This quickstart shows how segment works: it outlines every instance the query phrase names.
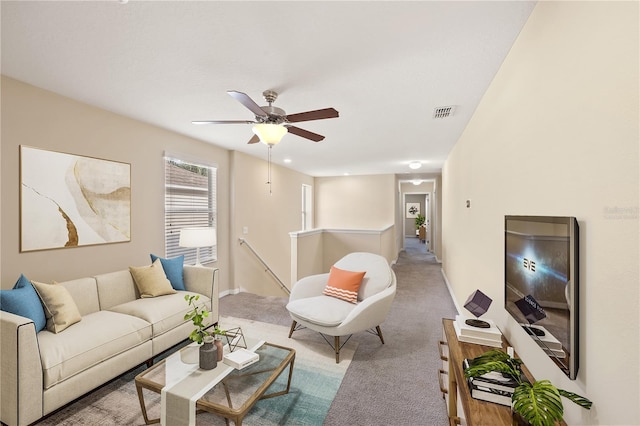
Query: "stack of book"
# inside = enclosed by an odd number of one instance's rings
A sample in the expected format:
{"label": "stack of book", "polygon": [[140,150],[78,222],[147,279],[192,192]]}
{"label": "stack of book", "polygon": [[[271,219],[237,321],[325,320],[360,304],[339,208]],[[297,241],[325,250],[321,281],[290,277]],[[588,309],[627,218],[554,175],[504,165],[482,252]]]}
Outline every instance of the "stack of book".
{"label": "stack of book", "polygon": [[223,362],[228,365],[237,369],[242,369],[250,365],[259,361],[259,355],[249,350],[243,348],[239,348],[232,352],[230,352],[223,357]]}
{"label": "stack of book", "polygon": [[[498,372],[491,372],[481,376],[467,379],[470,392],[472,397],[477,399],[496,403],[507,406],[511,406],[512,398],[513,393],[518,384],[514,379],[504,376]],[[469,368],[469,362],[466,358],[463,362],[463,368]]]}
{"label": "stack of book", "polygon": [[453,324],[459,341],[494,347],[502,348],[502,334],[493,321],[488,319],[482,319],[491,325],[489,328],[481,328],[468,325],[465,322],[467,318],[458,314]]}

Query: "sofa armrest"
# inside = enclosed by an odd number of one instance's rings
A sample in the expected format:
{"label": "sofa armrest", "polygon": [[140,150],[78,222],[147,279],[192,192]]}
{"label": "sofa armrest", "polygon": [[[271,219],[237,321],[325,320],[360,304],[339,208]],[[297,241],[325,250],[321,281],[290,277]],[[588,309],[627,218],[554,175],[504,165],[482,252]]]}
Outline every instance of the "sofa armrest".
{"label": "sofa armrest", "polygon": [[186,290],[206,296],[212,301],[208,308],[211,313],[211,318],[214,322],[218,322],[219,316],[219,301],[218,278],[218,269],[214,268],[199,266],[185,265],[183,269],[183,275]]}
{"label": "sofa armrest", "polygon": [[305,277],[297,281],[292,288],[289,300],[291,301],[304,298],[313,297],[321,295],[328,281],[329,273],[325,273],[321,274],[318,274]]}
{"label": "sofa armrest", "polygon": [[1,339],[0,354],[0,420],[8,425],[27,425],[43,417],[43,375],[35,326],[32,320],[6,312],[0,311],[0,335]]}

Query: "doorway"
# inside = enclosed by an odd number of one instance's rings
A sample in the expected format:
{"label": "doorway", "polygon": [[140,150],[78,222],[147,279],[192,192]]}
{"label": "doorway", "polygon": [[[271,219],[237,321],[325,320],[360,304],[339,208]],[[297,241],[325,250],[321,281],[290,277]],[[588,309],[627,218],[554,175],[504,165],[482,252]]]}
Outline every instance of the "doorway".
{"label": "doorway", "polygon": [[[427,252],[435,253],[435,235],[437,230],[435,229],[437,209],[436,211],[435,186],[436,180],[422,180],[418,181],[412,180],[410,181],[400,181],[400,189],[401,219],[399,222],[402,224],[401,229],[403,240],[403,248],[408,243],[412,244],[417,241],[424,247]],[[415,216],[408,213],[408,209],[416,205],[420,213],[424,218],[425,227],[423,235],[420,234],[419,228],[416,227]]]}

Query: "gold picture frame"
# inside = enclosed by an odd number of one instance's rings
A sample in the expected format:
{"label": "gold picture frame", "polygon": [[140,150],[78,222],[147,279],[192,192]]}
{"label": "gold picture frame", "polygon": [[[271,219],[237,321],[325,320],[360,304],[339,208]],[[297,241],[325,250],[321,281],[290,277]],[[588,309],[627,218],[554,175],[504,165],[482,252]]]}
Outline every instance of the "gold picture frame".
{"label": "gold picture frame", "polygon": [[131,164],[53,151],[20,145],[20,252],[94,245],[130,241],[131,205]]}

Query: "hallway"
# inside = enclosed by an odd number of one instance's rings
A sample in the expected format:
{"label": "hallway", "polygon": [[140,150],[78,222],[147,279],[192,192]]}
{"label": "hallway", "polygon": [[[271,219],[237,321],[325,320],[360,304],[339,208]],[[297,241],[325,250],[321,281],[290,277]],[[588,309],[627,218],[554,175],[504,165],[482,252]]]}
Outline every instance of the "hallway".
{"label": "hallway", "polygon": [[[404,249],[407,254],[413,259],[414,256],[419,256],[414,260],[420,260],[420,257],[433,257],[435,262],[435,256],[427,250],[427,246],[425,243],[421,242],[419,238],[415,237],[404,237]],[[423,260],[427,259],[422,259]]]}

